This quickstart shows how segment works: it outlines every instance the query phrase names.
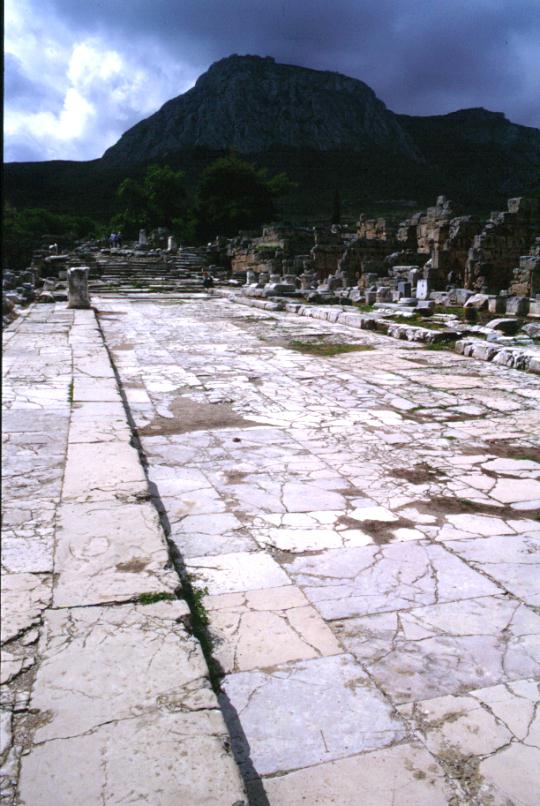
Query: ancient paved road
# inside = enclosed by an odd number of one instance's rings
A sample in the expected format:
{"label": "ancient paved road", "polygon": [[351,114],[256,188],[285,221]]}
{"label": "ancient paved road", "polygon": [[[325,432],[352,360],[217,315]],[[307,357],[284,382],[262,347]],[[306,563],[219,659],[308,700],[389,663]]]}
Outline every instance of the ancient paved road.
{"label": "ancient paved road", "polygon": [[172,593],[178,585],[156,511],[148,499],[148,484],[136,451],[111,365],[93,311],[67,311],[64,304],[30,307],[4,334],[2,607],[1,802],[15,806],[88,806],[122,804],[221,806],[244,802],[244,788],[228,746],[229,738],[200,647],[184,626],[189,607]]}
{"label": "ancient paved road", "polygon": [[[537,806],[540,802],[540,729],[536,707],[540,666],[540,521],[540,380],[534,376],[368,333],[285,314],[271,314],[215,298],[172,302],[95,299],[100,323],[137,432],[161,516],[208,613],[213,655],[224,673],[222,705],[252,803],[279,806],[350,804],[357,806]],[[223,730],[200,671],[200,654],[180,624],[174,640],[161,611],[145,625],[149,611],[133,602],[134,593],[173,587],[151,512],[129,509],[146,506],[140,473],[129,454],[128,432],[115,387],[100,380],[98,366],[112,380],[92,322],[74,322],[89,329],[95,350],[78,373],[89,373],[91,382],[75,381],[71,414],[64,398],[58,401],[58,428],[69,428],[66,471],[59,505],[46,484],[39,495],[60,509],[56,540],[55,578],[36,566],[25,575],[53,586],[52,593],[29,591],[36,613],[45,607],[46,628],[31,706],[54,715],[51,722],[37,725],[38,739],[22,767],[23,794],[44,779],[43,760],[55,737],[64,736],[92,678],[104,680],[111,657],[119,671],[113,683],[128,692],[118,698],[119,720],[111,728],[102,713],[83,708],[69,749],[76,770],[77,742],[100,731],[117,731],[101,747],[119,746],[119,758],[138,734],[128,729],[139,699],[148,700],[141,734],[158,741],[166,787],[160,796],[132,797],[140,782],[128,794],[117,757],[106,803],[174,804],[174,778],[193,765],[195,778],[201,778],[201,758],[209,765],[193,803],[231,804],[243,797],[222,745]],[[58,704],[70,686],[52,686],[59,672],[87,662],[86,647],[103,642],[105,647],[65,707]],[[293,349],[294,343],[353,343],[370,349],[328,357]],[[82,607],[73,621],[75,602],[102,609],[93,621]],[[152,671],[147,689],[136,682],[145,662]],[[124,644],[138,664],[130,675],[123,656]],[[163,656],[152,666],[148,654],[164,643]],[[61,643],[68,619],[74,640]],[[122,608],[110,604],[118,584]],[[182,697],[175,693],[175,674],[179,674]],[[160,602],[160,607],[183,607],[182,603]],[[146,770],[151,769],[152,753],[146,750]]]}
{"label": "ancient paved road", "polygon": [[[540,725],[533,726],[540,656],[540,578],[538,574],[540,486],[540,383],[537,378],[438,351],[429,351],[378,336],[284,314],[273,315],[220,300],[169,305],[101,301],[101,320],[174,541],[205,598],[216,657],[225,673],[223,686],[251,750],[246,776],[260,775],[271,806],[338,803],[387,804],[540,804]],[[288,343],[321,340],[362,344],[372,349],[330,357],[317,357],[287,348]]]}

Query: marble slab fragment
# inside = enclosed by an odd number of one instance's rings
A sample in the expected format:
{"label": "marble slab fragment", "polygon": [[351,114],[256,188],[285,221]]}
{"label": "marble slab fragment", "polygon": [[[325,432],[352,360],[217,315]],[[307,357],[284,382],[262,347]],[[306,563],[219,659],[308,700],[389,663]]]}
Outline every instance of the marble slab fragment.
{"label": "marble slab fragment", "polygon": [[540,662],[540,616],[526,606],[504,596],[471,599],[412,609],[395,613],[383,613],[333,624],[335,631],[346,650],[353,653],[393,701],[402,703],[435,697],[445,694],[461,694],[477,688],[508,682],[537,674]]}
{"label": "marble slab fragment", "polygon": [[38,743],[83,734],[110,720],[133,718],[153,711],[215,707],[215,700],[207,678],[207,668],[198,642],[188,634],[179,619],[188,613],[186,603],[175,600],[146,605],[127,604],[117,607],[86,607],[47,611],[39,646],[41,661],[31,700],[32,707],[49,715],[37,726],[34,741]]}
{"label": "marble slab fragment", "polygon": [[205,599],[205,606],[210,615],[210,630],[214,640],[214,655],[224,671],[228,673],[273,666],[293,660],[312,658],[341,653],[341,648],[331,631],[298,588],[286,586],[240,593],[211,596]]}
{"label": "marble slab fragment", "polygon": [[189,559],[186,564],[188,570],[192,576],[194,584],[199,588],[207,588],[210,595],[215,595],[276,587],[290,584],[289,578],[279,565],[269,555],[262,552],[238,552],[205,557],[194,557]]}
{"label": "marble slab fragment", "polygon": [[333,619],[413,607],[420,604],[428,604],[501,592],[497,586],[472,570],[467,565],[438,545],[413,540],[393,545],[328,550],[312,556],[299,557],[283,564],[285,569],[326,619]]}
{"label": "marble slab fragment", "polygon": [[452,793],[445,781],[443,769],[421,745],[402,744],[396,746],[322,764],[265,779],[264,787],[272,806],[370,806],[448,806]]}
{"label": "marble slab fragment", "polygon": [[350,655],[338,655],[288,664],[266,672],[261,671],[232,674],[225,679],[224,688],[239,717],[251,751],[251,758],[257,771],[263,775],[295,769],[390,745],[406,736],[403,727],[393,715],[390,707],[373,684]]}
{"label": "marble slab fragment", "polygon": [[84,444],[78,443],[69,445],[65,470],[63,490],[63,499],[82,502],[117,499],[122,500],[129,496],[143,495],[147,493],[147,482],[136,450],[124,441],[117,440],[113,442]]}
{"label": "marble slab fragment", "polygon": [[110,804],[144,803],[171,806],[186,804],[193,806],[227,806],[246,802],[243,784],[228,746],[228,736],[221,714],[216,710],[187,711],[163,708],[159,711],[141,712],[129,719],[109,718],[91,732],[57,741],[49,741],[34,747],[29,755],[23,758],[20,783],[21,802],[33,806],[94,806],[99,803]]}
{"label": "marble slab fragment", "polygon": [[477,802],[502,806],[513,803],[535,806],[540,792],[540,684],[534,680],[519,680],[502,685],[471,691],[468,695],[442,697],[398,707],[398,711],[411,722],[413,729],[419,732],[429,751],[444,767],[455,782],[464,802],[471,803]]}
{"label": "marble slab fragment", "polygon": [[1,643],[11,640],[23,631],[27,630],[40,621],[43,611],[50,605],[52,594],[52,580],[49,574],[19,573],[2,573],[0,593],[2,617],[0,624]]}
{"label": "marble slab fragment", "polygon": [[55,557],[55,569],[56,577],[53,600],[55,607],[65,607],[105,603],[133,599],[144,593],[172,592],[178,585],[178,577],[174,571],[166,569],[169,559],[165,541],[156,511],[150,503],[131,504],[107,501],[90,504],[62,504],[59,511]]}
{"label": "marble slab fragment", "polygon": [[447,541],[447,545],[473,567],[482,571],[507,590],[530,605],[540,607],[540,533],[535,535],[530,534],[484,537],[452,541]]}

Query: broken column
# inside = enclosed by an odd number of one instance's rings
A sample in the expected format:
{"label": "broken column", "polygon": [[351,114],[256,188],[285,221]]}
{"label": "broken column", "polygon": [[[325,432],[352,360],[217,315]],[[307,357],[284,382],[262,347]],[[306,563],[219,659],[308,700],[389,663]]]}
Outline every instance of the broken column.
{"label": "broken column", "polygon": [[88,281],[89,267],[72,267],[67,271],[68,289],[68,308],[77,309],[86,309],[90,308],[90,299],[88,289]]}

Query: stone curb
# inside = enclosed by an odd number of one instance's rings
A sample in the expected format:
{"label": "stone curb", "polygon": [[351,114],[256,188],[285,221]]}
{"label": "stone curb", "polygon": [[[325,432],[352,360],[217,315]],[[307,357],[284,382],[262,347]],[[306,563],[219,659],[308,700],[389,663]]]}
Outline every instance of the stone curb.
{"label": "stone curb", "polygon": [[455,331],[437,331],[416,326],[395,323],[388,320],[335,309],[287,302],[283,300],[271,301],[247,298],[232,295],[228,298],[233,302],[270,311],[278,311],[291,313],[359,329],[374,331],[396,339],[429,344],[454,343],[454,349],[459,354],[479,360],[490,361],[510,368],[540,375],[540,350],[501,346],[475,338],[460,338],[461,334]]}

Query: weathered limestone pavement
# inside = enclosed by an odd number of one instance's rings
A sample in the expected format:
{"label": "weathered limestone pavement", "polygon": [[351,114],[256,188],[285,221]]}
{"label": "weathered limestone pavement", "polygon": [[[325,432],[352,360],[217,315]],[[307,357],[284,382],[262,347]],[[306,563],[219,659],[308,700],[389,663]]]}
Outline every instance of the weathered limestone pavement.
{"label": "weathered limestone pavement", "polygon": [[[198,607],[209,622],[213,657],[223,671],[221,703],[251,804],[389,806],[504,806],[540,803],[540,742],[537,705],[540,661],[540,590],[537,570],[540,542],[540,381],[533,375],[322,320],[235,305],[225,299],[184,298],[183,302],[96,299],[99,321],[135,425],[161,517],[198,590]],[[188,612],[181,600],[167,598],[179,583],[171,569],[114,377],[92,311],[67,311],[61,304],[47,313],[35,308],[8,330],[6,405],[12,428],[6,431],[13,489],[6,497],[12,531],[4,563],[12,605],[6,648],[13,673],[5,704],[15,740],[6,765],[14,782],[22,753],[19,803],[233,803],[244,798],[198,644],[179,622]],[[309,354],[310,345],[346,343],[362,349],[331,357]],[[153,605],[140,594],[163,594]]]}
{"label": "weathered limestone pavement", "polygon": [[244,801],[243,786],[228,747],[229,739],[199,643],[184,626],[190,608],[173,594],[180,581],[171,566],[159,519],[149,499],[147,480],[134,447],[118,387],[93,310],[69,310],[63,305],[33,307],[6,331],[4,362],[4,535],[2,551],[2,802],[37,806],[109,803],[212,804],[227,806]]}
{"label": "weathered limestone pavement", "polygon": [[[323,321],[235,305],[223,299],[185,301],[180,305],[116,300],[98,301],[102,323],[171,535],[201,593],[213,637],[213,654],[225,674],[222,683],[232,736],[253,803],[287,806],[331,803],[489,806],[540,803],[540,742],[537,707],[540,660],[540,593],[537,570],[540,542],[539,379],[521,372],[409,343]],[[317,357],[301,350],[313,343],[353,342],[363,350],[333,357]]]}

